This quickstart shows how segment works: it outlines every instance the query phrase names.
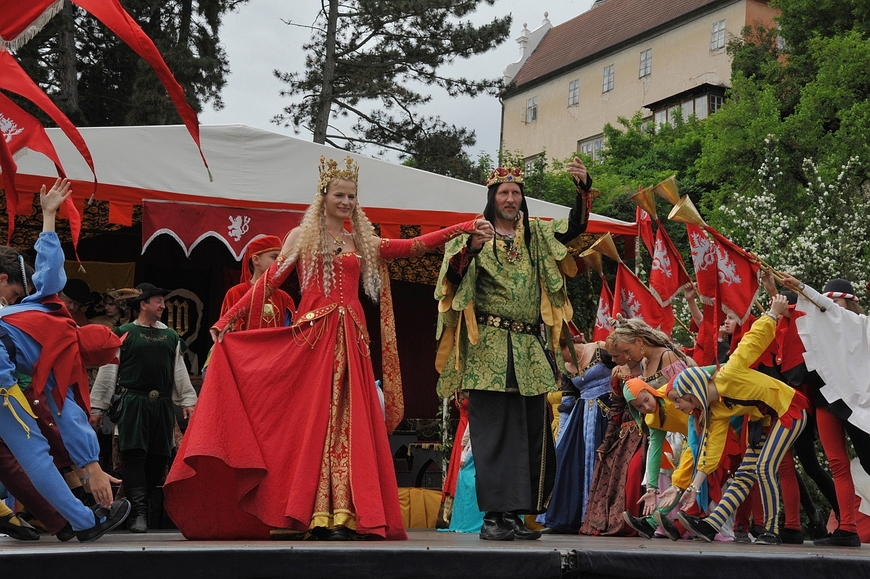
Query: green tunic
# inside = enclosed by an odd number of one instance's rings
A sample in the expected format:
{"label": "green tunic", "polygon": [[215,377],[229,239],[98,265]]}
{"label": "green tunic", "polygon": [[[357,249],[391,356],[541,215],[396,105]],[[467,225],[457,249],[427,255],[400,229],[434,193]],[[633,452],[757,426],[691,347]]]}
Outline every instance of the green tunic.
{"label": "green tunic", "polygon": [[[541,291],[545,289],[554,307],[560,307],[567,302],[563,276],[557,263],[567,255],[567,248],[554,238],[554,233],[567,230],[567,222],[563,220],[547,221],[531,219],[531,253],[523,244],[518,261],[509,262],[505,242],[498,240],[488,242],[472,260],[460,284],[456,289],[449,311],[439,314],[437,338],[445,331],[455,331],[460,316],[465,307],[473,301],[475,314],[490,314],[516,321],[538,325],[541,321]],[[471,344],[463,321],[461,335],[443,370],[438,383],[438,394],[444,398],[459,390],[505,391],[508,363],[508,339],[512,347],[515,373],[520,392],[523,396],[535,396],[558,388],[539,336],[516,332],[479,323],[479,342],[475,345]],[[467,235],[453,240],[447,245],[435,297],[440,300],[445,296],[444,285],[450,259],[465,246]],[[455,347],[460,347],[459,369],[455,367]],[[518,230],[515,239],[522,244],[522,231]],[[494,242],[498,252],[498,261],[493,250]]]}
{"label": "green tunic", "polygon": [[125,396],[123,412],[118,422],[119,444],[120,450],[141,449],[153,454],[169,456],[174,443],[174,432],[175,418],[172,400],[172,395],[175,385],[174,374],[177,348],[186,349],[186,344],[172,328],[161,329],[128,323],[112,330],[120,336],[127,334],[120,350],[118,373],[118,387],[139,391],[157,391],[160,395],[156,398],[129,394]]}

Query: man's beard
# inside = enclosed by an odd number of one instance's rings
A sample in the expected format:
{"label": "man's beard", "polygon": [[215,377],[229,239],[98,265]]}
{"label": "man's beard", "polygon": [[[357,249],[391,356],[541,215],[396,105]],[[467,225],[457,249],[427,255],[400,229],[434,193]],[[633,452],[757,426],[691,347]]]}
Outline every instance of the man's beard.
{"label": "man's beard", "polygon": [[495,212],[497,217],[502,220],[508,221],[512,222],[516,220],[519,214],[519,208],[512,209],[512,214],[508,214],[505,210],[500,208],[496,208]]}

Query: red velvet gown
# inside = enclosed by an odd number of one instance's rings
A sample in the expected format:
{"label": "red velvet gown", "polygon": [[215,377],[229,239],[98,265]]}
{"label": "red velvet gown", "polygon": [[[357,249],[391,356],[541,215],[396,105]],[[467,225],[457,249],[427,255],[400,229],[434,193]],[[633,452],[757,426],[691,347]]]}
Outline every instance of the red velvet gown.
{"label": "red velvet gown", "polygon": [[222,343],[216,346],[195,412],[164,487],[166,509],[185,537],[192,539],[268,539],[272,528],[306,531],[316,526],[344,525],[360,533],[388,539],[406,539],[385,419],[376,389],[369,349],[369,340],[359,296],[360,263],[355,252],[335,257],[335,278],[330,295],[323,295],[319,278],[303,294],[294,325],[226,334]]}

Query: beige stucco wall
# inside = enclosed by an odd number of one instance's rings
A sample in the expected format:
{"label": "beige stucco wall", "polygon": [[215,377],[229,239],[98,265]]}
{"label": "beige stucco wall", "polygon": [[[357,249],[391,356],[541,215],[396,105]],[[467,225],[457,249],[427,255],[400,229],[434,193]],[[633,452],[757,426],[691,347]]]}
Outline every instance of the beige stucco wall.
{"label": "beige stucco wall", "polygon": [[[730,85],[730,59],[724,49],[710,51],[712,24],[722,19],[726,19],[726,42],[737,36],[746,24],[769,18],[774,12],[761,3],[741,1],[703,15],[678,27],[591,62],[582,67],[504,100],[503,145],[508,151],[521,151],[526,158],[546,151],[548,158],[563,158],[576,152],[578,142],[599,135],[606,123],[616,124],[619,116],[630,117],[646,104],[660,100],[704,83],[719,85]],[[652,47],[652,70],[650,75],[639,79],[640,52]],[[580,79],[580,101],[578,106],[568,107],[568,84],[575,79]],[[604,66],[615,65],[614,89],[602,94]],[[532,96],[538,99],[537,121],[525,123],[526,103]],[[643,109],[645,116],[650,114],[649,109]]]}

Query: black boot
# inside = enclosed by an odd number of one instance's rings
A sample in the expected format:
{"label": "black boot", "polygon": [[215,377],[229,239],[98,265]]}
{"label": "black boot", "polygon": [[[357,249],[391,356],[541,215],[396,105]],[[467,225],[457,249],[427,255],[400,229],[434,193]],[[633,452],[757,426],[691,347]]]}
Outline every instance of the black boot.
{"label": "black boot", "polygon": [[128,522],[128,528],[133,533],[145,533],[147,530],[147,493],[145,488],[141,487],[133,487],[125,490],[126,496],[129,500],[132,506],[131,512]]}
{"label": "black boot", "polygon": [[487,512],[484,517],[482,530],[479,535],[481,539],[490,540],[507,541],[515,539],[514,529],[504,520],[504,514],[499,512]]}
{"label": "black boot", "polygon": [[531,530],[526,527],[522,518],[518,514],[509,512],[503,515],[504,520],[508,527],[512,529],[516,539],[523,540],[535,540],[541,537],[541,531]]}

